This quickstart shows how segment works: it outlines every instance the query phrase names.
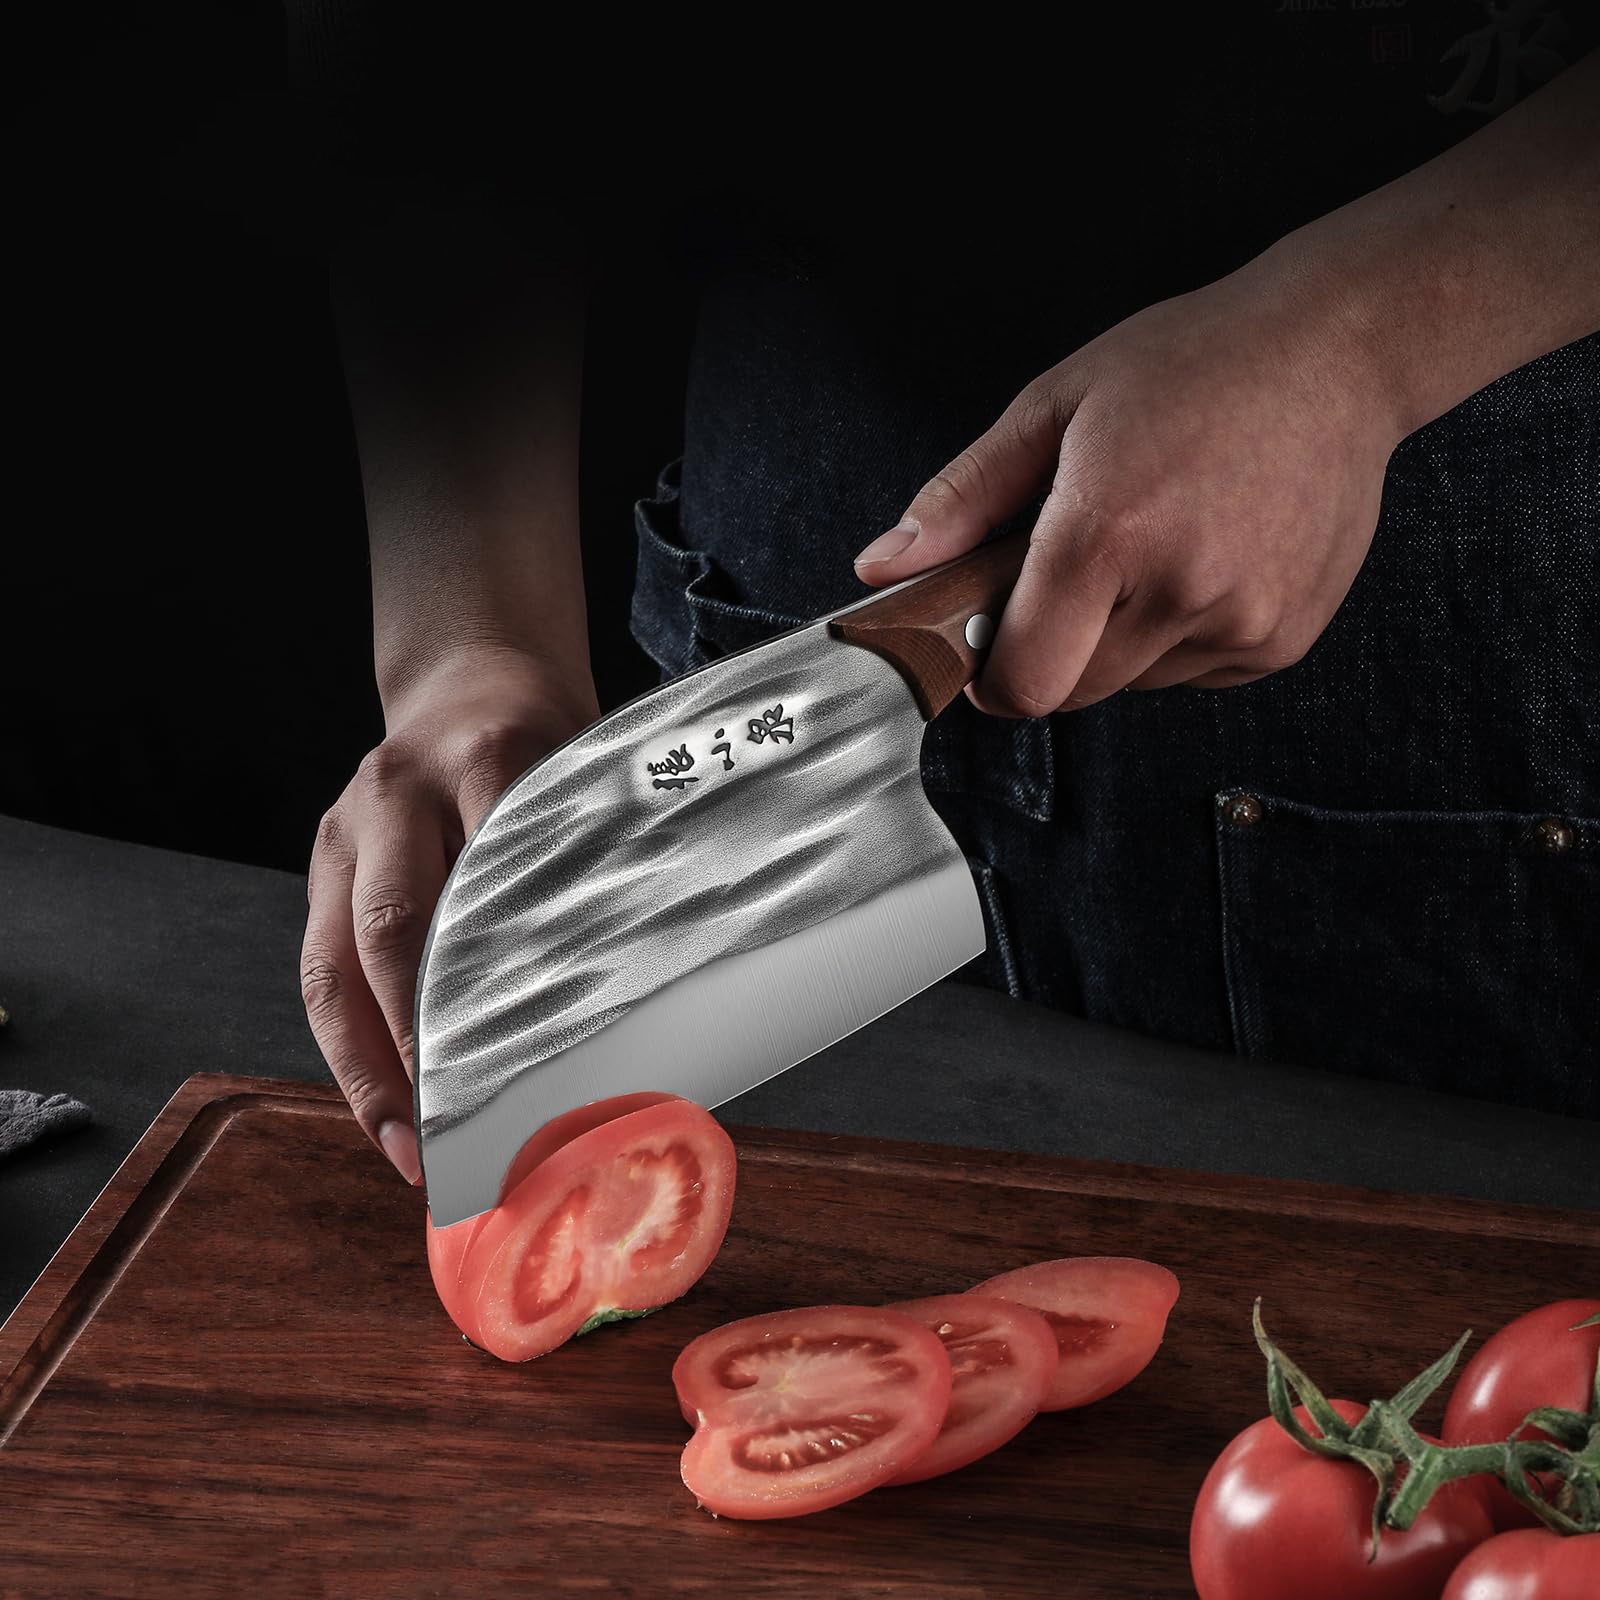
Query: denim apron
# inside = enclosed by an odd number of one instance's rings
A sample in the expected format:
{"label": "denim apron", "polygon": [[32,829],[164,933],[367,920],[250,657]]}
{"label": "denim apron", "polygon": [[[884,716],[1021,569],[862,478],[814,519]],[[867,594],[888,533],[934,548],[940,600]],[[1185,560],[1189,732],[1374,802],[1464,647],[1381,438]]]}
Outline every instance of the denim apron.
{"label": "denim apron", "polygon": [[[1317,645],[1296,667],[1234,690],[1123,692],[1084,711],[1027,722],[988,719],[960,698],[928,728],[922,757],[926,790],[971,863],[987,918],[988,950],[964,975],[1014,995],[1174,1041],[1600,1117],[1600,335],[1556,351],[1503,378],[1402,442],[1389,464],[1376,538],[1348,597]],[[861,597],[850,558],[1032,378],[1124,315],[1213,277],[1299,222],[1391,177],[1481,126],[1501,78],[1494,54],[1459,88],[1451,28],[1471,39],[1475,7],[1340,13],[1348,55],[1411,52],[1352,102],[1349,63],[1302,33],[1256,38],[1202,79],[1166,80],[1197,134],[1155,157],[1173,181],[1130,197],[1116,170],[1101,180],[1097,270],[1037,269],[981,240],[937,253],[937,266],[863,263],[855,229],[893,238],[894,219],[842,211],[825,227],[743,205],[706,207],[689,221],[704,279],[687,399],[685,450],[638,509],[634,635],[670,677]],[[1339,133],[1344,154],[1317,169],[1271,153]],[[988,209],[1027,205],[1022,187]]]}

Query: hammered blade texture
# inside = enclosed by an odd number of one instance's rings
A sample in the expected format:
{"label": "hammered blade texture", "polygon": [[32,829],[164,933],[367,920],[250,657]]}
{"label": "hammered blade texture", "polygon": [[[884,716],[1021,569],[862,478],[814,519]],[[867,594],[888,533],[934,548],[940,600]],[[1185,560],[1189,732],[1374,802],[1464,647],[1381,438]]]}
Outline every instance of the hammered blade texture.
{"label": "hammered blade texture", "polygon": [[[628,1029],[629,1060],[610,1073],[600,1052],[583,1052],[592,1079],[569,1105],[616,1092],[636,1080],[680,1092],[728,1016],[698,1012],[690,975],[742,953],[761,951],[920,879],[941,882],[948,907],[952,868],[962,874],[947,938],[934,934],[914,965],[940,968],[913,982],[896,970],[891,999],[872,998],[880,1012],[982,948],[981,918],[961,854],[926,800],[917,766],[924,725],[904,680],[874,653],[836,640],[821,621],[674,681],[614,713],[547,757],[510,787],[463,850],[439,903],[419,983],[417,1014],[418,1110],[432,1201],[440,1137],[485,1112],[516,1080],[616,1024],[642,1002],[675,986],[675,1005],[645,1041]],[[843,1031],[821,1003],[814,1027],[769,963],[759,977],[767,992],[732,996],[720,985],[715,1007],[744,1006],[789,1018],[793,1042],[763,1040],[768,1065],[731,1093],[819,1048]],[[889,951],[848,950],[848,961],[899,966]],[[511,1148],[533,1129],[503,1130],[495,1145]]]}

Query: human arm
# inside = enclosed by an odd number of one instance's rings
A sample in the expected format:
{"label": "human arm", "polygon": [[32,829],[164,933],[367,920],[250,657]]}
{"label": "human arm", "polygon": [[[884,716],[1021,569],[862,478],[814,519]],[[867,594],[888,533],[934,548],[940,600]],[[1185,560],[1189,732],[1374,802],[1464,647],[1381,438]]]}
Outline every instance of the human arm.
{"label": "human arm", "polygon": [[417,200],[348,241],[333,264],[334,303],[360,452],[372,561],[375,667],[387,730],[321,823],[312,857],[301,981],[312,1029],[359,1122],[410,1182],[418,1177],[410,1082],[415,981],[429,921],[449,866],[488,808],[518,773],[597,716],[588,652],[578,535],[577,489],[583,293],[578,244],[560,219],[535,217],[515,227],[488,204]]}
{"label": "human arm", "polygon": [[902,524],[863,551],[856,570],[867,583],[890,584],[961,553],[1048,488],[1025,565],[972,698],[983,709],[1010,716],[1084,707],[1123,687],[1228,686],[1292,664],[1315,642],[1355,579],[1376,525],[1385,465],[1398,440],[1505,372],[1600,326],[1600,55],[1588,57],[1504,116],[1427,165],[1292,233],[1231,275],[1126,319],[1027,386],[996,423],[916,495]]}

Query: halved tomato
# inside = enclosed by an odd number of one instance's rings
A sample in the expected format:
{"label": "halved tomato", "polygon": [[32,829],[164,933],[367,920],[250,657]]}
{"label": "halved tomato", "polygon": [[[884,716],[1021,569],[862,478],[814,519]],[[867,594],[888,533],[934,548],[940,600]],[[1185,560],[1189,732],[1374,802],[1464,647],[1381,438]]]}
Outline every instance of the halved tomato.
{"label": "halved tomato", "polygon": [[[583,1133],[641,1108],[681,1097],[659,1092],[643,1092],[595,1101],[553,1118],[527,1140],[507,1171],[501,1185],[499,1205],[548,1156]],[[444,1228],[435,1228],[430,1216],[427,1223],[427,1249],[431,1272],[442,1302],[460,1330],[476,1342],[474,1310],[478,1285],[467,1278],[466,1265],[471,1248],[493,1213],[493,1209]]]}
{"label": "halved tomato", "polygon": [[1168,1316],[1180,1293],[1177,1276],[1159,1265],[1131,1258],[1081,1257],[1060,1259],[1023,1267],[976,1284],[971,1293],[1013,1300],[1040,1312],[1055,1332],[1060,1354],[1056,1375],[1039,1409],[1052,1411],[1090,1404],[1126,1385],[1148,1365],[1162,1342]]}
{"label": "halved tomato", "polygon": [[952,1396],[940,1431],[932,1446],[889,1481],[894,1484],[911,1484],[966,1466],[1010,1440],[1035,1416],[1052,1382],[1059,1361],[1056,1336],[1042,1315],[1022,1305],[976,1294],[955,1294],[896,1304],[891,1308],[931,1329],[943,1342],[952,1370]]}
{"label": "halved tomato", "polygon": [[557,1150],[581,1135],[640,1109],[670,1101],[681,1101],[682,1097],[664,1092],[646,1091],[602,1099],[573,1109],[551,1120],[529,1138],[509,1167],[501,1185],[502,1199],[539,1165]]}
{"label": "halved tomato", "polygon": [[429,1253],[440,1298],[462,1331],[481,1347],[506,1360],[529,1360],[602,1323],[648,1312],[685,1293],[712,1262],[725,1235],[733,1199],[736,1160],[732,1143],[710,1113],[684,1099],[654,1095],[630,1096],[577,1109],[539,1131],[511,1169],[517,1180],[494,1210],[446,1230],[430,1230]]}
{"label": "halved tomato", "polygon": [[842,1503],[894,1478],[934,1444],[952,1393],[951,1363],[938,1336],[922,1323],[894,1309],[823,1305],[768,1314],[729,1323],[690,1342],[673,1366],[673,1378],[682,1410],[697,1430],[682,1454],[682,1480],[704,1507],[718,1514],[750,1520],[803,1515]]}

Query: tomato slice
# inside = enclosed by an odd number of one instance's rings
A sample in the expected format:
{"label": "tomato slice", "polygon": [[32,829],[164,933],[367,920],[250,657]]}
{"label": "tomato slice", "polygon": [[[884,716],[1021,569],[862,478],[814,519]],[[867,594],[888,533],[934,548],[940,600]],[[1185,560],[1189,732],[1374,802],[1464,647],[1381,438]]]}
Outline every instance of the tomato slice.
{"label": "tomato slice", "polygon": [[752,1520],[796,1516],[840,1504],[894,1478],[930,1448],[940,1431],[952,1390],[951,1363],[937,1334],[912,1317],[888,1308],[821,1306],[750,1317],[718,1328],[689,1343],[673,1367],[680,1405],[697,1430],[682,1454],[682,1479],[703,1507],[721,1515]]}
{"label": "tomato slice", "polygon": [[1041,1313],[1055,1332],[1061,1356],[1053,1382],[1039,1409],[1053,1411],[1091,1404],[1127,1384],[1148,1365],[1162,1342],[1168,1316],[1179,1295],[1179,1279],[1164,1267],[1138,1259],[1111,1257],[1062,1258],[1016,1269],[974,1286],[972,1293],[1014,1300]]}
{"label": "tomato slice", "polygon": [[[595,1101],[562,1114],[540,1128],[528,1139],[507,1171],[501,1185],[500,1204],[547,1157],[579,1135],[641,1108],[681,1097],[660,1092],[643,1092]],[[493,1213],[493,1209],[444,1228],[436,1228],[429,1217],[427,1225],[427,1251],[434,1282],[446,1309],[463,1333],[476,1342],[475,1319],[476,1285],[467,1279],[467,1264],[471,1248]]]}
{"label": "tomato slice", "polygon": [[976,1294],[957,1294],[897,1303],[891,1308],[931,1329],[943,1343],[952,1369],[952,1392],[942,1427],[932,1446],[889,1481],[895,1485],[914,1483],[964,1467],[1009,1441],[1035,1416],[1052,1383],[1059,1359],[1055,1333],[1041,1314],[1022,1305]]}
{"label": "tomato slice", "polygon": [[[502,1360],[528,1360],[601,1323],[643,1314],[685,1293],[712,1262],[725,1235],[733,1199],[736,1161],[732,1143],[710,1113],[687,1101],[665,1095],[608,1120],[597,1120],[606,1107],[640,1100],[632,1096],[583,1108],[541,1131],[519,1156],[514,1170],[524,1173],[494,1210],[455,1227],[475,1230],[445,1245],[436,1238],[457,1229],[433,1230],[429,1255],[440,1297],[463,1333]],[[550,1152],[533,1165],[530,1149]],[[558,1135],[582,1129],[557,1145]]]}

